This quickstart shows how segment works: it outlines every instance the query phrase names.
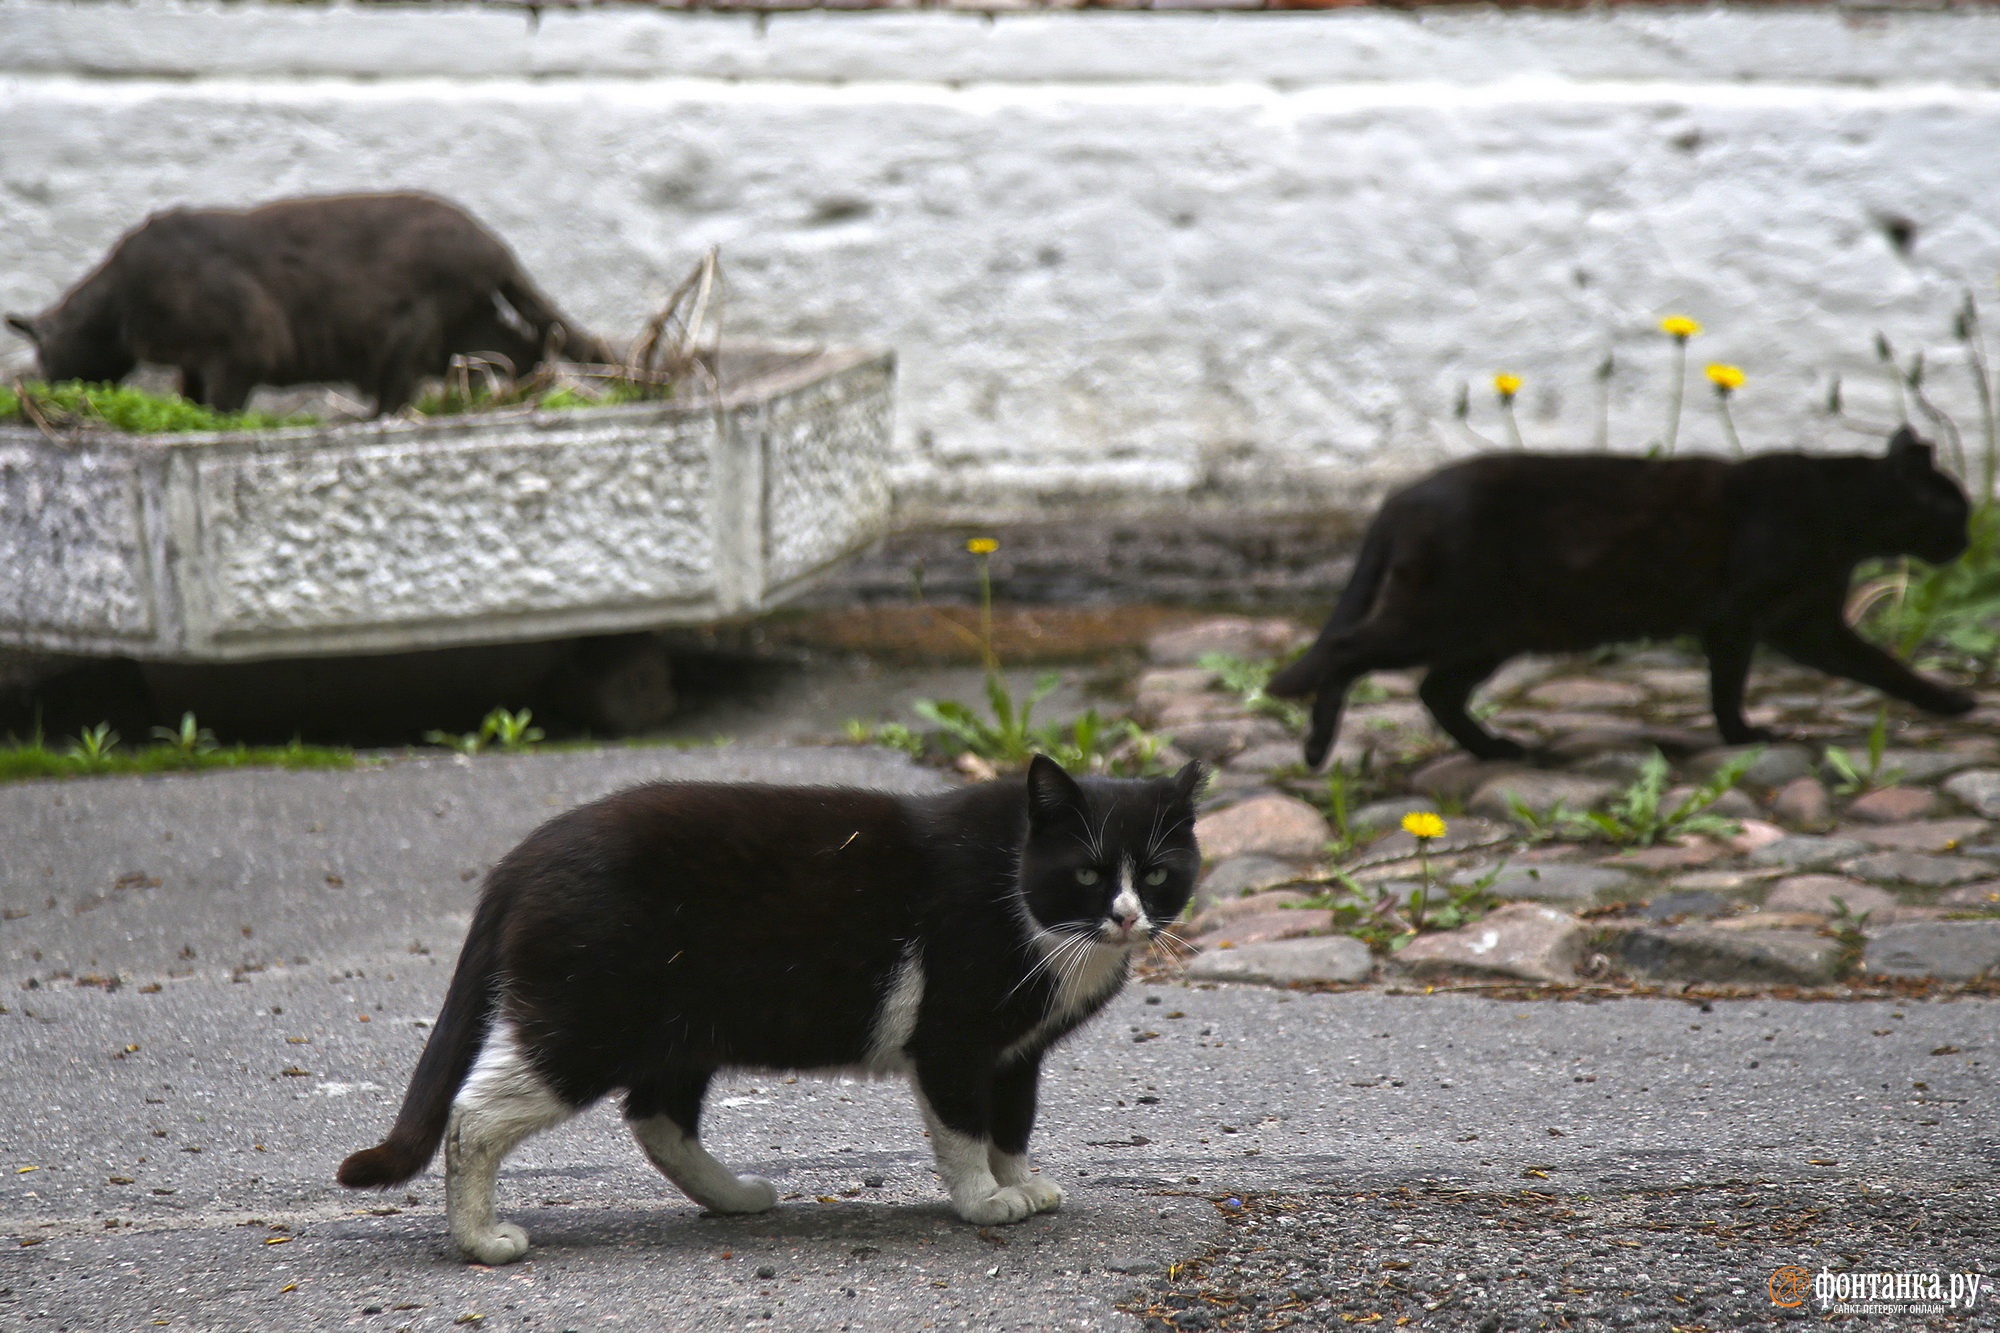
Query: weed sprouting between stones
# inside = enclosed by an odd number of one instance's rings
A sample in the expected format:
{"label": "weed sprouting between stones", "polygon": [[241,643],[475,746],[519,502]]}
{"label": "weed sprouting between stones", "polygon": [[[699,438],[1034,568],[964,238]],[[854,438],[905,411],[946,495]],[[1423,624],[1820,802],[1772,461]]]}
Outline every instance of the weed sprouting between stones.
{"label": "weed sprouting between stones", "polygon": [[1714,774],[1669,809],[1664,801],[1671,773],[1667,759],[1657,748],[1649,754],[1635,780],[1606,810],[1577,813],[1558,805],[1546,815],[1538,814],[1517,796],[1510,798],[1510,811],[1531,840],[1606,841],[1620,847],[1650,847],[1659,842],[1686,835],[1732,836],[1741,831],[1736,821],[1707,813],[1710,807],[1737,784],[1763,753],[1762,748],[1731,757]]}
{"label": "weed sprouting between stones", "polygon": [[543,729],[532,725],[532,710],[522,709],[517,713],[497,706],[488,713],[476,731],[460,734],[454,734],[435,729],[425,732],[424,739],[427,743],[451,749],[465,756],[475,755],[490,747],[496,747],[504,753],[516,754],[529,752],[546,737]]}
{"label": "weed sprouting between stones", "polygon": [[[1212,653],[1201,656],[1198,666],[1212,672],[1225,690],[1238,695],[1249,712],[1276,720],[1293,734],[1304,734],[1308,718],[1306,710],[1297,703],[1273,698],[1265,693],[1265,686],[1282,662],[1275,660],[1253,661],[1223,653]],[[1372,682],[1363,681],[1363,685],[1379,690]]]}
{"label": "weed sprouting between stones", "polygon": [[1850,976],[1859,971],[1868,941],[1867,928],[1872,909],[1855,913],[1844,898],[1835,895],[1831,900],[1833,915],[1829,928],[1840,947],[1840,956],[1837,972],[1841,977]]}
{"label": "weed sprouting between stones", "polygon": [[1833,788],[1837,795],[1852,796],[1897,783],[1904,774],[1900,766],[1883,772],[1883,759],[1886,746],[1888,722],[1888,709],[1886,703],[1879,706],[1868,736],[1864,764],[1843,747],[1829,745],[1824,750],[1825,763],[1840,779]]}
{"label": "weed sprouting between stones", "polygon": [[1424,884],[1407,898],[1359,883],[1344,871],[1333,870],[1326,890],[1296,905],[1300,908],[1331,912],[1333,933],[1353,936],[1379,956],[1398,952],[1421,934],[1455,929],[1474,923],[1500,903],[1491,888],[1507,865],[1503,859],[1473,881],[1432,883],[1426,866]]}
{"label": "weed sprouting between stones", "polygon": [[[921,759],[940,754],[976,776],[1025,766],[1035,754],[1042,754],[1073,770],[1141,777],[1163,771],[1160,755],[1172,738],[1150,733],[1130,718],[1107,720],[1094,708],[1074,718],[1068,727],[1033,723],[1034,710],[1060,683],[1060,676],[1044,673],[1024,698],[1016,699],[1005,679],[993,639],[990,558],[998,544],[988,537],[969,540],[966,550],[979,561],[980,629],[976,634],[941,616],[938,620],[978,651],[985,673],[986,715],[959,700],[913,700],[911,710],[935,728],[926,734],[901,723],[870,724],[857,719],[848,721],[844,730],[851,742],[886,745]],[[920,580],[914,587],[918,604],[924,605]]]}

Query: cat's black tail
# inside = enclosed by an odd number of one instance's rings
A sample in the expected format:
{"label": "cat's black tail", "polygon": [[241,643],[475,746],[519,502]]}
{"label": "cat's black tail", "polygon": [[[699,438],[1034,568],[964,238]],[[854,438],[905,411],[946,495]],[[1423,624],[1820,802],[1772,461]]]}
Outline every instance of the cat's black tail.
{"label": "cat's black tail", "polygon": [[538,346],[545,350],[553,335],[556,344],[555,353],[564,360],[600,364],[610,363],[618,360],[601,340],[573,326],[525,274],[518,270],[499,282],[501,293],[518,314],[535,329]]}
{"label": "cat's black tail", "polygon": [[1306,653],[1271,678],[1264,690],[1270,697],[1291,699],[1312,697],[1329,673],[1338,641],[1366,618],[1376,599],[1388,567],[1392,544],[1387,524],[1377,521],[1367,531],[1350,579],[1319,635]]}
{"label": "cat's black tail", "polygon": [[504,915],[503,896],[488,889],[476,911],[440,1013],[414,1071],[394,1125],[382,1144],[353,1153],[341,1163],[336,1176],[340,1184],[356,1188],[386,1186],[403,1182],[424,1169],[434,1155],[444,1135],[454,1097],[467,1076],[486,1035],[498,970],[501,919]]}

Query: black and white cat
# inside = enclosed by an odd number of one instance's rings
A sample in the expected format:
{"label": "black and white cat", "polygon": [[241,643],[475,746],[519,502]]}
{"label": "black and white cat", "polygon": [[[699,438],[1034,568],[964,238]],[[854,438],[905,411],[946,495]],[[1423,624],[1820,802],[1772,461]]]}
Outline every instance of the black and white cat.
{"label": "black and white cat", "polygon": [[1130,958],[1178,916],[1190,897],[1199,864],[1192,803],[1204,773],[1191,763],[1171,779],[1075,779],[1040,756],[1025,775],[931,797],[748,785],[658,784],[633,788],[561,815],[532,833],[490,874],[441,1011],[387,1140],[346,1158],[337,1177],[351,1187],[394,1185],[421,1171],[444,1141],[449,1232],[469,1258],[510,1263],[529,1248],[524,1231],[494,1218],[495,1177],[502,1159],[523,1140],[617,1090],[635,1138],[655,1166],[694,1201],[715,1212],[762,1212],[778,1198],[767,1180],[733,1174],[697,1141],[703,1093],[718,1069],[855,1070],[912,1077],[940,1173],[960,1217],[977,1224],[1009,1224],[1061,1205],[1062,1189],[1032,1172],[1027,1155],[1042,1054],[1104,1006],[1125,982]]}

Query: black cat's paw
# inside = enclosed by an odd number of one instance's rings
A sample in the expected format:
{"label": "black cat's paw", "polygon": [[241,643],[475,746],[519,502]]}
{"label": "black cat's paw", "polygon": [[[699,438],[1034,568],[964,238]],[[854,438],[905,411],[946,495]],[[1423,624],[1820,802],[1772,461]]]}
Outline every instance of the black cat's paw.
{"label": "black cat's paw", "polygon": [[1490,737],[1480,745],[1465,747],[1475,758],[1485,761],[1505,761],[1516,762],[1528,759],[1531,754],[1527,747],[1513,740],[1498,736]]}
{"label": "black cat's paw", "polygon": [[1955,689],[1939,689],[1931,701],[1925,705],[1928,711],[1948,716],[1961,716],[1974,710],[1978,704],[1977,698],[1969,692]]}
{"label": "black cat's paw", "polygon": [[1723,744],[1730,746],[1777,743],[1787,738],[1782,734],[1770,728],[1745,726],[1738,728],[1719,728]]}
{"label": "black cat's paw", "polygon": [[1323,734],[1315,732],[1308,736],[1304,743],[1303,750],[1304,765],[1309,772],[1318,772],[1332,747],[1333,737],[1331,733]]}

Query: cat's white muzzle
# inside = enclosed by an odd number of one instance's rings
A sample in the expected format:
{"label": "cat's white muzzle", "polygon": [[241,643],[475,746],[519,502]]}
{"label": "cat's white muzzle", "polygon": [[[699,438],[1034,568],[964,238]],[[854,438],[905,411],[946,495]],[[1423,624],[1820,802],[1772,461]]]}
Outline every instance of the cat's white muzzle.
{"label": "cat's white muzzle", "polygon": [[1139,897],[1129,883],[1129,866],[1120,889],[1098,931],[1100,942],[1116,947],[1129,948],[1149,941],[1152,931],[1152,924]]}

